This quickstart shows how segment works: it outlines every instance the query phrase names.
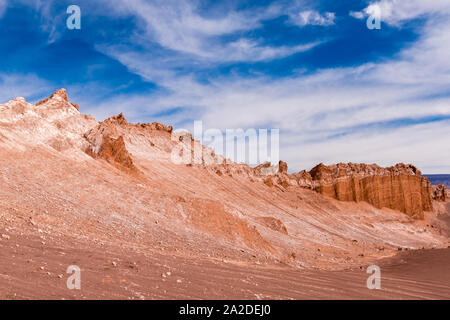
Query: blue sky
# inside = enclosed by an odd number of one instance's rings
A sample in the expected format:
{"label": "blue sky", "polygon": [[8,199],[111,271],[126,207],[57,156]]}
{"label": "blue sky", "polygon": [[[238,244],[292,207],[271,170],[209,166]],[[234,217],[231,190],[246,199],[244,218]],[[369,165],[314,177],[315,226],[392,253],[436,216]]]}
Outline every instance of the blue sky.
{"label": "blue sky", "polygon": [[[398,162],[414,163],[425,173],[450,173],[450,0],[312,1],[195,1],[96,0],[78,1],[0,0],[0,101],[6,101],[21,95],[33,103],[62,87],[66,88],[72,101],[79,103],[81,112],[93,114],[98,121],[122,111],[130,121],[139,122],[159,121],[180,128],[191,129],[194,120],[203,120],[205,128],[280,128],[280,157],[288,162],[291,171],[309,169],[317,163],[362,162],[392,165]],[[66,27],[67,7],[76,3],[81,9],[81,30],[70,30]],[[381,11],[381,30],[369,30],[366,25],[368,15],[376,4]]]}

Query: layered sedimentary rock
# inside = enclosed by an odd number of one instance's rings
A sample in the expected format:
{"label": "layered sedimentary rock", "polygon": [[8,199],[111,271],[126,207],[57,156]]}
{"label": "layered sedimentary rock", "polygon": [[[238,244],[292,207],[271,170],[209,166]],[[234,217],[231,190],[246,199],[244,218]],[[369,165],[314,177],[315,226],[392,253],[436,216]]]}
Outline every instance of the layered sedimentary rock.
{"label": "layered sedimentary rock", "polygon": [[293,175],[296,179],[299,186],[309,188],[327,196],[343,201],[365,201],[378,208],[385,207],[401,211],[412,217],[419,218],[423,218],[424,211],[432,211],[431,185],[427,178],[423,177],[420,171],[412,165],[398,164],[392,167],[384,168],[377,165],[357,164],[350,163],[346,164],[341,163],[329,166],[320,163],[309,172],[303,171]]}
{"label": "layered sedimentary rock", "polygon": [[299,187],[313,190],[323,195],[342,201],[365,201],[378,208],[388,208],[400,211],[414,218],[422,219],[425,211],[433,211],[432,203],[433,199],[444,201],[448,198],[446,188],[432,186],[428,179],[413,165],[398,164],[392,167],[383,168],[375,164],[365,164],[341,163],[328,166],[321,163],[308,172],[304,170],[291,174],[287,173],[288,166],[283,160],[276,166],[272,166],[268,163],[262,164],[254,168],[256,173],[261,177],[267,186],[287,189],[291,187]]}

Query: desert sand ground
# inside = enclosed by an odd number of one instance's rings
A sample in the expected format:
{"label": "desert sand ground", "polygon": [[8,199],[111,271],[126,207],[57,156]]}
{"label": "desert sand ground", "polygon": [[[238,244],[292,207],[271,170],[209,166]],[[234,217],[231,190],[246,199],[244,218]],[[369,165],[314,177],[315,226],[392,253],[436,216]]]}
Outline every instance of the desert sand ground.
{"label": "desert sand ground", "polygon": [[[366,285],[367,276],[366,267],[339,271],[303,270],[282,264],[262,266],[257,264],[197,258],[180,254],[166,254],[151,250],[139,251],[122,247],[100,246],[74,241],[48,241],[44,246],[39,237],[25,237],[13,236],[7,241],[0,241],[0,248],[2,255],[0,262],[0,299],[7,299],[450,299],[450,275],[448,268],[450,257],[450,249],[421,250],[401,252],[395,257],[382,260],[377,263],[381,269],[381,290],[369,290]],[[66,284],[67,278],[66,269],[68,265],[78,265],[81,269],[81,290],[68,290]]]}

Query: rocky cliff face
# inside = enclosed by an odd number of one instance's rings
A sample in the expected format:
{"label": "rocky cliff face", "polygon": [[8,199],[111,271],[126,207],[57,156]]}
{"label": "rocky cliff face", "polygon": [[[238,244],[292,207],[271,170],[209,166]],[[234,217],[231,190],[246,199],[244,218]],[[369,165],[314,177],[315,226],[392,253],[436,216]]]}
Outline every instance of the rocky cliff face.
{"label": "rocky cliff face", "polygon": [[424,211],[432,211],[431,185],[427,178],[423,177],[418,169],[412,165],[398,164],[392,167],[383,168],[376,165],[358,164],[349,163],[347,164],[340,163],[329,166],[322,164],[317,165],[309,172],[303,171],[297,174],[291,175],[296,179],[299,186],[309,188],[323,195],[343,201],[365,201],[378,208],[386,207],[403,212],[412,217],[422,219]]}
{"label": "rocky cliff face", "polygon": [[[304,170],[293,174],[287,174],[287,164],[281,161],[279,165],[280,170],[274,177],[270,179],[271,185],[290,186],[295,186],[313,190],[323,195],[342,201],[365,201],[378,208],[384,207],[400,211],[414,218],[422,219],[425,211],[432,211],[432,185],[421,173],[417,168],[412,165],[398,164],[392,167],[384,168],[374,164],[370,165],[365,164],[341,163],[328,166],[321,163],[308,172]],[[438,189],[433,193],[435,198],[444,199],[444,191]]]}

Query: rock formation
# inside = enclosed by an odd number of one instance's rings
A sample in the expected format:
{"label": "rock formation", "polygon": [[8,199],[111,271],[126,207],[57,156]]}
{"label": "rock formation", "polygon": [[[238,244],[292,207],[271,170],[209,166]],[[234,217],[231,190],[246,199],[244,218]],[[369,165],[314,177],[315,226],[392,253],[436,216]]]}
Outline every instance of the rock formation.
{"label": "rock formation", "polygon": [[412,165],[398,164],[392,167],[384,168],[374,164],[370,165],[364,164],[343,163],[327,166],[321,163],[315,167],[308,173],[303,171],[295,175],[300,186],[312,189],[324,195],[343,201],[365,201],[378,208],[385,207],[401,211],[412,217],[419,218],[423,218],[424,211],[432,211],[431,185],[427,178],[423,177],[418,169]]}
{"label": "rock formation", "polygon": [[279,173],[283,174],[287,174],[288,167],[286,162],[285,162],[281,160],[280,159],[278,167],[279,169]]}
{"label": "rock formation", "polygon": [[432,198],[445,199],[445,189],[437,188],[432,197],[432,186],[426,177],[422,176],[421,172],[413,165],[398,164],[392,167],[384,168],[374,164],[370,165],[365,164],[341,163],[328,166],[321,163],[308,172],[304,170],[291,174],[287,174],[287,164],[281,160],[278,165],[273,167],[268,163],[260,165],[254,169],[264,177],[265,184],[271,187],[278,186],[286,189],[290,187],[299,187],[313,190],[325,196],[342,201],[365,201],[378,208],[384,207],[400,211],[414,218],[422,219],[425,211],[433,211]]}
{"label": "rock formation", "polygon": [[42,100],[37,103],[36,102],[36,106],[42,105],[47,103],[52,100],[57,100],[54,98],[60,98],[58,99],[66,102],[78,110],[79,110],[79,105],[75,103],[70,102],[67,94],[65,89],[63,88],[56,91],[49,97]]}
{"label": "rock formation", "polygon": [[448,191],[446,187],[442,184],[438,184],[440,185],[433,185],[432,188],[432,196],[433,200],[442,201],[444,201],[444,203],[447,199],[447,195]]}
{"label": "rock formation", "polygon": [[[243,164],[237,164],[230,161],[218,161],[211,150],[201,145],[188,134],[187,144],[191,146],[190,151],[194,154],[195,147],[203,151],[188,166],[201,166],[214,172],[220,176],[224,174],[231,177],[235,175],[244,176],[254,181],[260,181],[270,187],[275,187],[285,190],[292,186],[310,189],[329,197],[342,201],[365,201],[378,208],[384,207],[400,211],[414,218],[422,219],[425,211],[432,211],[432,194],[431,185],[427,178],[423,177],[418,169],[412,165],[398,164],[392,167],[384,168],[374,164],[370,165],[365,164],[341,163],[329,166],[322,164],[318,165],[308,172],[304,171],[288,175],[288,164],[282,160],[275,166],[265,163],[253,168]],[[136,131],[140,137],[149,131],[156,130],[170,135],[173,127],[168,127],[156,122],[149,124],[132,124],[127,122],[123,115],[119,114],[104,121],[87,133],[84,137],[91,143],[87,153],[103,158],[109,162],[124,168],[135,169],[132,158],[128,152],[125,140],[136,139]],[[143,143],[133,149],[137,152],[144,147]],[[213,154],[211,161],[206,161],[205,155]],[[181,137],[172,140],[182,141]],[[128,147],[133,148],[130,142]]]}
{"label": "rock formation", "polygon": [[117,166],[135,170],[135,167],[132,159],[126,148],[124,143],[123,136],[120,136],[116,139],[109,136],[104,136],[100,149],[98,153],[98,156],[113,164]]}

